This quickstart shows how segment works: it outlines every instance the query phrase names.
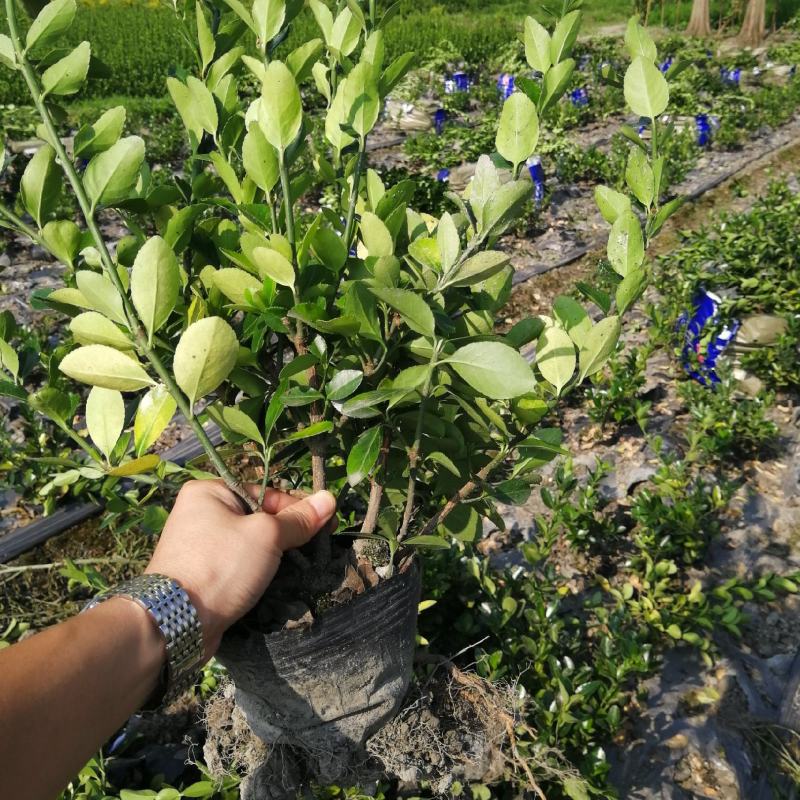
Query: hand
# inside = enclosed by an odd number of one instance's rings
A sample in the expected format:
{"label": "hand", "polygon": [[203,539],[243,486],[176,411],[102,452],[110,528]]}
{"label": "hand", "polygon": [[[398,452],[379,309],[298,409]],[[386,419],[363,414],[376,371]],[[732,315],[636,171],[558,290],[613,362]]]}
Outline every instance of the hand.
{"label": "hand", "polygon": [[[276,490],[267,490],[263,505],[264,513],[245,515],[237,499],[221,480],[190,481],[182,487],[146,572],[163,574],[177,581],[185,589],[196,608],[202,624],[206,659],[210,658],[216,651],[225,630],[256,604],[277,572],[283,552],[306,544],[334,515],[336,500],[329,492],[322,492],[300,499]],[[259,486],[249,486],[247,490],[257,497]]]}

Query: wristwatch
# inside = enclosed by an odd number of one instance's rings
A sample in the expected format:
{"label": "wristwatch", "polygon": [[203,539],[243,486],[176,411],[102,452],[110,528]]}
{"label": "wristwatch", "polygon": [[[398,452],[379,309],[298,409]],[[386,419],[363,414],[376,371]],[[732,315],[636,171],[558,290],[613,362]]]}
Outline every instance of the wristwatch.
{"label": "wristwatch", "polygon": [[202,628],[197,612],[185,590],[174,580],[161,574],[146,574],[125,582],[98,595],[86,604],[84,612],[114,597],[123,597],[133,601],[148,611],[166,642],[167,659],[163,667],[159,687],[145,706],[149,711],[175,699],[192,686],[203,660],[203,641]]}

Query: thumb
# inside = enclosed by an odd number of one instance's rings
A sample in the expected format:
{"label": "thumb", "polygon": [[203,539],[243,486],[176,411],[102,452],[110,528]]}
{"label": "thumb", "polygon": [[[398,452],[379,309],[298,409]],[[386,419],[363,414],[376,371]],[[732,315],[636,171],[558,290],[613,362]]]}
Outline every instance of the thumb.
{"label": "thumb", "polygon": [[280,532],[281,544],[284,550],[299,548],[305,544],[330,520],[336,509],[336,501],[333,495],[327,491],[320,491],[280,511],[275,517]]}

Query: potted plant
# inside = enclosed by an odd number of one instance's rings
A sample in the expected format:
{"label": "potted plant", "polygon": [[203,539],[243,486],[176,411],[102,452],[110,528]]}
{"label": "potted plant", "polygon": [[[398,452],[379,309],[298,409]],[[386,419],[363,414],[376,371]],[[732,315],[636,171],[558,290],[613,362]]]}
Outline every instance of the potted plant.
{"label": "potted plant", "polygon": [[[319,534],[309,552],[295,554],[260,609],[227,636],[222,652],[251,727],[268,742],[283,741],[304,752],[306,773],[329,782],[344,774],[366,737],[394,714],[410,682],[419,584],[417,549],[468,545],[480,536],[482,518],[499,519],[495,504],[524,501],[540,467],[561,451],[559,430],[539,425],[562,396],[601,368],[618,343],[621,317],[648,284],[644,248],[678,203],[661,204],[663,167],[658,120],[668,101],[667,81],[655,65],[656,49],[646,32],[632,20],[626,39],[633,60],[623,80],[632,111],[652,121],[652,140],[645,144],[632,129],[626,194],[600,187],[596,199],[612,227],[607,255],[618,277],[612,293],[584,286],[591,312],[573,297],[558,297],[551,316],[525,318],[502,336],[495,331],[495,317],[510,295],[513,266],[498,242],[533,193],[525,165],[536,150],[542,121],[567,90],[575,67],[571,54],[581,22],[580,2],[570,1],[550,32],[532,18],[525,20],[525,51],[535,78],[519,78],[500,115],[495,154],[482,157],[464,195],[448,194],[452,209],[435,218],[410,208],[414,181],[388,186],[368,167],[367,142],[387,97],[413,63],[412,53],[385,60],[385,31],[396,5],[381,15],[374,0],[339,2],[334,10],[320,0],[307,0],[321,35],[302,43],[287,37],[303,0],[224,0],[177,4],[176,13],[196,57],[196,72],[166,78],[167,88],[185,125],[190,153],[182,172],[160,178],[148,169],[142,138],[124,134],[125,108],[113,107],[75,133],[70,150],[63,143],[61,99],[78,93],[93,64],[89,42],[65,52],[57,44],[76,14],[75,0],[50,1],[23,34],[13,0],[5,0],[10,36],[0,36],[0,59],[24,78],[41,119],[42,146],[23,170],[17,207],[0,206],[2,224],[33,239],[66,266],[65,285],[37,301],[70,317],[64,345],[50,358],[50,385],[28,396],[19,376],[19,361],[8,342],[0,340],[3,388],[70,430],[75,411],[63,390],[68,379],[90,386],[84,413],[90,441],[79,436],[86,460],[71,467],[113,489],[123,478],[151,484],[185,475],[149,451],[178,409],[191,427],[214,470],[255,514],[261,505],[242,488],[241,460],[259,461],[263,487],[287,479],[300,488],[332,488],[339,494],[339,531]],[[112,247],[98,223],[113,208],[130,233]],[[78,221],[57,215],[64,178],[81,211]],[[202,423],[217,423],[228,444],[215,449]],[[304,606],[292,605],[281,593],[287,583],[295,601],[299,584]]]}

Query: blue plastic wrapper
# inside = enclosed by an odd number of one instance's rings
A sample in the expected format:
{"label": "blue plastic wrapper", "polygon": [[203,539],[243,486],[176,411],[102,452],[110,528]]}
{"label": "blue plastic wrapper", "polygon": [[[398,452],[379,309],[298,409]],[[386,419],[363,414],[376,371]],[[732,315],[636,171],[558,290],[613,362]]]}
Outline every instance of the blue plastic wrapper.
{"label": "blue plastic wrapper", "polygon": [[695,118],[697,131],[697,144],[701,147],[705,147],[709,145],[711,141],[712,129],[710,120],[707,114],[701,113],[702,114],[697,114]]}
{"label": "blue plastic wrapper", "polygon": [[457,91],[466,92],[470,90],[471,83],[468,74],[462,71],[460,71],[453,74],[453,78]]}
{"label": "blue plastic wrapper", "polygon": [[684,332],[684,344],[682,352],[682,363],[690,378],[705,386],[712,386],[720,382],[716,369],[718,359],[734,339],[740,325],[738,321],[719,330],[720,317],[719,312],[721,298],[701,287],[693,299],[692,310],[684,313],[678,320],[677,329]]}
{"label": "blue plastic wrapper", "polygon": [[455,81],[451,78],[446,78],[444,81],[444,88],[445,94],[450,95],[455,94],[456,90],[456,86]]}
{"label": "blue plastic wrapper", "polygon": [[515,91],[515,76],[508,73],[503,73],[498,78],[496,86],[499,92],[503,95],[503,99],[507,99]]}
{"label": "blue plastic wrapper", "polygon": [[741,68],[726,69],[724,66],[720,70],[720,75],[723,82],[724,83],[731,86],[739,86],[741,79]]}
{"label": "blue plastic wrapper", "polygon": [[446,168],[442,168],[444,169],[439,170],[436,177],[437,181],[442,182],[448,182],[450,175],[450,170]]}
{"label": "blue plastic wrapper", "polygon": [[660,71],[665,74],[667,73],[672,66],[674,61],[673,57],[669,56],[664,62],[662,62],[659,66]]}
{"label": "blue plastic wrapper", "polygon": [[571,91],[570,95],[570,99],[573,105],[577,107],[584,107],[589,105],[589,95],[587,89],[583,87]]}
{"label": "blue plastic wrapper", "polygon": [[541,162],[541,158],[537,156],[533,156],[525,162],[534,186],[534,199],[537,206],[541,206],[544,199],[545,191],[545,173]]}
{"label": "blue plastic wrapper", "polygon": [[444,129],[445,124],[447,119],[447,112],[443,109],[438,109],[434,115],[434,124],[437,135],[441,135]]}

